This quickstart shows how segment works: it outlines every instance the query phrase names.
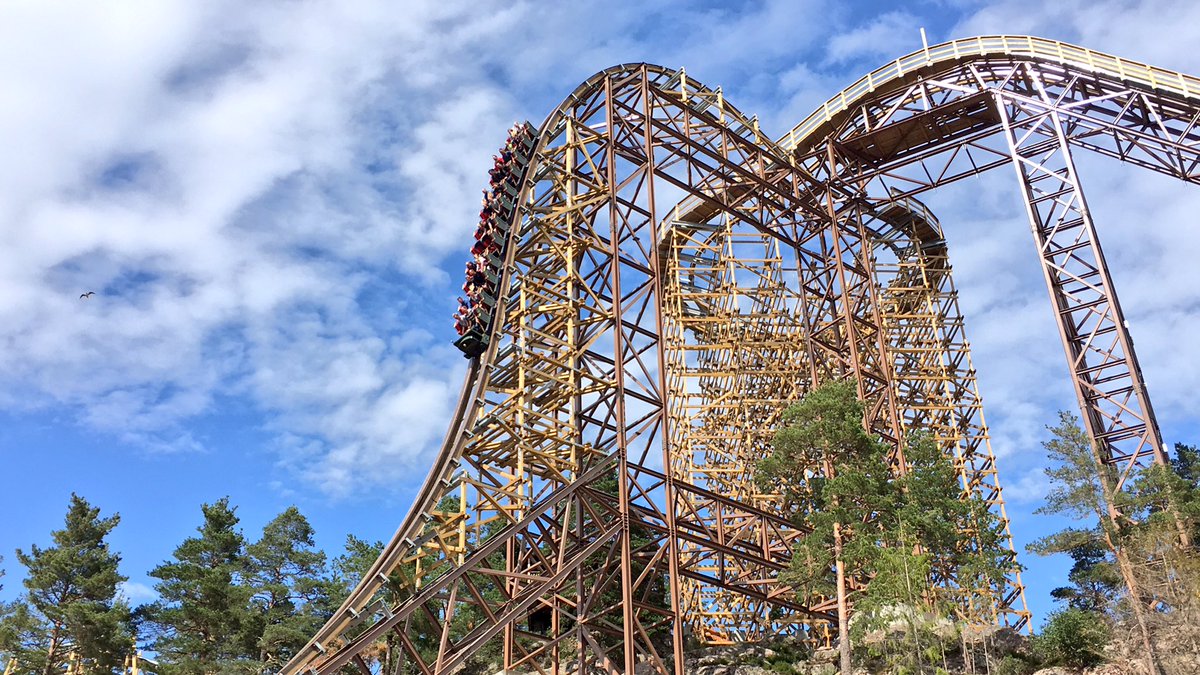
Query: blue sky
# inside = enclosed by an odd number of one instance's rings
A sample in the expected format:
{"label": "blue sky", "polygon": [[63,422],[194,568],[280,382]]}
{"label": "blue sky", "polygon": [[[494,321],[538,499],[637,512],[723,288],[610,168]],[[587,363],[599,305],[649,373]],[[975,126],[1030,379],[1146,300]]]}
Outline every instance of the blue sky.
{"label": "blue sky", "polygon": [[[448,320],[490,155],[513,119],[539,121],[581,81],[607,65],[642,60],[681,67],[763,121],[764,131],[782,133],[856,76],[920,46],[919,27],[935,42],[978,34],[1034,34],[1200,74],[1200,5],[1190,2],[1045,1],[872,3],[792,2],[481,3],[468,1],[160,2],[0,4],[0,442],[0,549],[7,572],[0,600],[17,595],[21,573],[12,550],[47,541],[74,490],[123,520],[113,536],[134,602],[151,598],[145,574],[199,524],[199,503],[230,495],[251,538],[272,515],[294,503],[314,522],[322,547],[336,555],[346,534],[385,540],[399,523],[443,433],[464,372]],[[1011,170],[1002,169],[928,198],[945,225],[1019,546],[1062,524],[1031,514],[1045,488],[1039,442],[1056,409],[1074,406],[1060,346]],[[1200,441],[1190,394],[1200,387],[1200,361],[1185,348],[1200,330],[1200,287],[1193,274],[1200,251],[1200,192],[1105,160],[1081,159],[1081,171],[1167,440]],[[1047,592],[1064,581],[1066,562],[1022,556],[1035,622],[1051,607]]]}

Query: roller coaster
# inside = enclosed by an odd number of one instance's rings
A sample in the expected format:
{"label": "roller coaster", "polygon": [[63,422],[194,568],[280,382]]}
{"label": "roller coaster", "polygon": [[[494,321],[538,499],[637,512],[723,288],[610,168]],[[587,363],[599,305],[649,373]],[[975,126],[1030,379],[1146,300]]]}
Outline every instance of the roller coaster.
{"label": "roller coaster", "polygon": [[[867,74],[779,138],[685,72],[637,62],[606,69],[582,84],[514,149],[513,166],[498,186],[480,272],[481,315],[459,328],[470,366],[444,444],[409,514],[357,588],[282,673],[323,675],[347,668],[370,675],[376,646],[387,638],[403,652],[409,672],[452,673],[487,646],[510,672],[682,672],[686,643],[729,644],[779,636],[826,639],[835,604],[822,597],[803,599],[777,580],[802,532],[779,514],[779,496],[754,487],[752,467],[766,453],[783,408],[822,380],[851,377],[865,406],[864,427],[892,445],[895,471],[905,471],[903,438],[914,429],[929,432],[958,469],[964,495],[979,495],[1008,524],[941,222],[918,198],[927,191],[1010,164],[1016,171],[1087,433],[1121,484],[1166,456],[1129,334],[1074,164],[1073,151],[1084,149],[1193,183],[1200,183],[1200,79],[1067,44],[1033,37],[993,36],[958,40],[922,49]],[[962,620],[1024,628],[1030,622],[1015,556],[1011,574],[993,588],[960,588]],[[953,588],[956,570],[937,570],[941,583]]]}

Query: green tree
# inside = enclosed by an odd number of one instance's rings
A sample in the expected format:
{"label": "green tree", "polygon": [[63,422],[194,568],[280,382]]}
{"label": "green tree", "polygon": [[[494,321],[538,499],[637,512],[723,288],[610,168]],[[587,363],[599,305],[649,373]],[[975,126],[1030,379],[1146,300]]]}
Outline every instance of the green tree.
{"label": "green tree", "polygon": [[782,425],[774,437],[772,454],[757,465],[756,479],[762,489],[782,492],[786,509],[798,526],[812,531],[795,546],[789,569],[780,577],[804,598],[815,594],[838,595],[839,643],[843,672],[851,670],[847,577],[859,580],[854,610],[869,619],[865,623],[856,619],[856,625],[870,626],[872,614],[886,622],[887,608],[905,604],[914,611],[922,607],[941,616],[974,603],[991,603],[1015,565],[1002,524],[978,495],[965,494],[955,465],[927,435],[915,434],[904,447],[904,471],[893,471],[889,448],[863,430],[863,409],[852,382],[830,382],[814,389],[800,402],[784,412]]}
{"label": "green tree", "polygon": [[197,528],[200,536],[188,538],[175,549],[173,559],[154,568],[148,575],[159,580],[154,586],[161,599],[144,609],[147,621],[153,630],[152,647],[159,655],[164,671],[168,673],[195,674],[242,672],[238,662],[257,656],[256,623],[248,608],[252,591],[243,578],[246,567],[245,541],[237,526],[239,519],[225,497],[215,503],[202,505],[204,522]]}
{"label": "green tree", "polygon": [[[10,658],[5,651],[5,624],[12,610],[7,603],[0,602],[0,657]],[[3,578],[5,571],[0,567],[0,578]],[[0,591],[4,588],[0,583]],[[0,563],[3,559],[3,556],[0,556]]]}
{"label": "green tree", "polygon": [[[334,559],[331,566],[336,590],[335,599],[340,603],[364,578],[384,548],[383,541],[370,542],[348,534],[344,553]],[[408,663],[401,641],[394,631],[390,631],[362,654],[369,663],[378,667],[378,672],[387,675],[398,675],[415,671],[415,667]],[[398,570],[394,570],[375,597],[389,607],[395,607],[412,595],[416,568],[412,563],[403,563]],[[436,658],[437,641],[440,636],[440,627],[422,612],[416,612],[407,622],[406,633],[422,652],[423,659]],[[355,637],[370,626],[369,622],[350,629],[348,637]],[[453,506],[442,502],[438,508]]]}
{"label": "green tree", "polygon": [[[347,539],[344,553],[332,560],[332,591],[327,602],[332,606],[339,605],[362,580],[383,549],[383,542],[369,542],[350,535]],[[390,631],[362,655],[382,674],[399,675],[418,672],[416,665],[409,661],[399,638],[394,631]],[[424,612],[417,611],[405,621],[405,633],[427,663],[436,658],[443,626]],[[394,569],[375,597],[390,608],[407,601],[415,593],[416,566],[411,562],[403,563]],[[485,614],[477,607],[465,603],[465,594],[461,594],[450,628],[450,639],[459,639],[486,620]],[[482,668],[499,656],[498,639],[490,642],[468,661],[466,672]],[[489,577],[471,573],[472,579],[484,597],[498,602],[502,594]],[[458,498],[448,497],[439,502],[436,511],[455,514],[459,509]],[[423,570],[422,577],[427,581],[437,577],[447,568],[443,565]],[[369,627],[369,622],[352,628],[347,637],[354,637]],[[503,566],[503,554],[499,553],[490,561],[494,565]],[[500,530],[496,527],[488,530],[493,533]]]}
{"label": "green tree", "polygon": [[926,580],[937,574],[950,574],[956,579],[955,587],[931,587],[925,605],[941,615],[973,603],[993,601],[992,594],[1006,583],[1007,576],[1016,566],[1002,522],[976,492],[965,493],[959,473],[953,462],[928,435],[918,434],[908,442],[905,454],[906,471],[893,482],[897,507],[895,519],[885,517],[881,523],[886,527],[884,544],[910,555],[928,559],[928,571],[918,579]]}
{"label": "green tree", "polygon": [[252,612],[246,627],[250,633],[257,635],[258,659],[265,668],[276,669],[291,658],[324,621],[328,603],[325,596],[331,591],[325,576],[326,559],[324,553],[315,549],[313,527],[293,505],[281,513],[264,527],[261,539],[247,547],[245,580],[253,594],[251,598]]}
{"label": "green tree", "polygon": [[[331,564],[333,590],[330,595],[330,606],[339,605],[362,580],[368,573],[372,565],[382,552],[384,545],[381,541],[370,542],[347,534],[344,553],[334,558]],[[402,648],[393,631],[389,631],[384,638],[375,643],[364,655],[368,662],[378,665],[378,672],[388,675],[396,673],[403,660]],[[400,575],[394,575],[381,591],[380,595],[389,607],[394,606],[406,595],[402,593],[403,583]],[[367,624],[350,629],[350,637],[355,637],[367,628]]]}
{"label": "green tree", "polygon": [[118,595],[118,585],[127,579],[119,571],[120,555],[111,551],[105,539],[119,522],[119,515],[101,518],[99,509],[77,495],[72,494],[63,529],[52,532],[53,545],[45,548],[32,544],[28,552],[17,550],[17,558],[27,569],[24,594],[14,605],[0,628],[0,648],[20,663],[22,672],[39,672],[45,675],[61,672],[71,655],[75,655],[89,672],[110,672],[122,665],[130,643],[130,610]]}
{"label": "green tree", "polygon": [[1188,534],[1189,546],[1194,547],[1197,536],[1200,532],[1200,452],[1194,447],[1176,443],[1174,456],[1169,464],[1152,466],[1145,469],[1137,476],[1129,490],[1120,495],[1120,506],[1132,519],[1140,524],[1158,525],[1165,529],[1169,527],[1182,528]]}
{"label": "green tree", "polygon": [[1098,620],[1099,616],[1094,612],[1076,608],[1069,608],[1051,613],[1034,642],[1036,652],[1045,666],[1065,666],[1071,668],[1084,668],[1101,664],[1104,659],[1102,649],[1109,639],[1109,627],[1106,621]]}
{"label": "green tree", "polygon": [[1194,488],[1200,488],[1200,449],[1195,446],[1176,442],[1174,446],[1175,455],[1171,460],[1171,464],[1176,474]]}
{"label": "green tree", "polygon": [[44,658],[45,653],[38,648],[44,636],[44,627],[40,625],[31,612],[28,605],[20,601],[16,601],[4,607],[4,615],[0,619],[0,652],[6,657],[6,663],[16,661],[17,673],[39,673],[45,664],[40,659]]}
{"label": "green tree", "polygon": [[905,469],[886,486],[892,493],[880,502],[886,507],[874,515],[878,540],[875,550],[864,552],[859,568],[869,581],[855,602],[855,632],[887,628],[899,617],[907,623],[904,645],[884,642],[886,656],[902,661],[915,671],[923,660],[944,659],[943,639],[933,634],[934,624],[920,617],[921,609],[936,620],[965,612],[972,616],[988,611],[1015,565],[1002,524],[977,494],[965,493],[954,463],[927,434],[915,434],[907,444],[904,455]]}
{"label": "green tree", "polygon": [[1110,555],[1128,597],[1128,608],[1136,620],[1150,673],[1159,673],[1158,662],[1146,617],[1145,602],[1130,553],[1126,546],[1129,520],[1118,508],[1127,498],[1117,493],[1114,467],[1103,464],[1099,453],[1071,413],[1061,411],[1058,425],[1049,428],[1052,438],[1042,444],[1054,464],[1044,470],[1051,483],[1044,505],[1035,512],[1042,514],[1063,514],[1085,522],[1090,520],[1094,525],[1088,528],[1067,528],[1030,544],[1027,550],[1040,555],[1067,553],[1082,545],[1099,547]]}
{"label": "green tree", "polygon": [[1074,561],[1068,576],[1072,586],[1054,588],[1050,595],[1058,601],[1066,602],[1069,607],[1086,611],[1105,613],[1110,609],[1112,598],[1118,594],[1122,581],[1108,553],[1100,543],[1101,537],[1097,531],[1084,531],[1075,544],[1063,540],[1056,542],[1054,550],[1066,552]]}
{"label": "green tree", "polygon": [[1143,587],[1154,589],[1153,601],[1159,611],[1155,622],[1159,624],[1179,623],[1186,625],[1200,620],[1200,552],[1196,549],[1200,536],[1200,468],[1195,448],[1177,443],[1173,460],[1170,464],[1152,466],[1142,470],[1127,491],[1120,494],[1122,511],[1129,517],[1130,523],[1125,526],[1126,546],[1130,549],[1132,559],[1147,562],[1135,567],[1136,574],[1143,582]]}
{"label": "green tree", "polygon": [[340,594],[335,599],[340,603],[358,585],[368,572],[371,566],[381,553],[383,548],[383,541],[370,542],[358,538],[353,535],[347,535],[344,553],[334,558],[331,565],[332,569],[332,577],[336,586],[340,587]]}
{"label": "green tree", "polygon": [[854,383],[836,380],[815,388],[783,414],[783,423],[774,436],[772,454],[759,462],[754,476],[761,489],[781,492],[797,526],[811,530],[795,547],[789,568],[780,579],[796,588],[802,597],[817,594],[836,595],[841,672],[852,672],[847,577],[866,577],[866,563],[877,555],[879,538],[875,515],[894,508],[886,446],[863,431],[863,407],[856,397]]}

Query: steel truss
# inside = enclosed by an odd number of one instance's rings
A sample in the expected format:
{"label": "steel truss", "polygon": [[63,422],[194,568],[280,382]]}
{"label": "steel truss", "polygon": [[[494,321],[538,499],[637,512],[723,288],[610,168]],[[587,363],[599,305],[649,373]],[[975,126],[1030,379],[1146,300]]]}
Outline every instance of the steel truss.
{"label": "steel truss", "polygon": [[873,74],[876,91],[865,94],[802,137],[794,129],[785,141],[819,178],[839,171],[858,186],[859,195],[912,196],[1011,162],[1019,178],[1086,428],[1106,462],[1119,466],[1120,485],[1147,461],[1166,461],[1163,446],[1133,348],[1071,156],[1072,147],[1083,148],[1192,183],[1200,183],[1200,80],[1068,45],[1031,38],[996,37],[965,40],[932,48],[932,54],[919,52]]}
{"label": "steel truss", "polygon": [[[506,671],[682,672],[683,641],[736,642],[783,634],[821,640],[834,607],[827,598],[800,599],[776,580],[801,532],[778,515],[779,496],[755,489],[752,464],[764,455],[781,409],[815,382],[853,376],[868,407],[863,424],[892,444],[896,471],[904,471],[903,441],[912,430],[928,431],[959,468],[965,494],[982,494],[1003,519],[1004,507],[940,223],[912,196],[1011,161],[1017,166],[1089,432],[1127,477],[1148,458],[1161,462],[1161,440],[1070,156],[1074,145],[1196,182],[1200,81],[1078,48],[1029,38],[980,38],[931,48],[870,74],[777,143],[759,133],[758,124],[682,72],[641,64],[611,68],[586,81],[542,125],[509,229],[488,351],[473,361],[442,451],[409,515],[358,588],[283,673],[329,673],[349,665],[369,674],[368,652],[382,636],[395,636],[414,672],[450,673],[482,650],[493,649]],[[958,595],[965,620],[1023,626],[1028,621],[1019,574],[991,589],[956,588],[954,570],[938,570],[939,581]],[[418,645],[409,634],[420,621],[441,634]],[[403,589],[404,601],[389,602],[383,590]]]}

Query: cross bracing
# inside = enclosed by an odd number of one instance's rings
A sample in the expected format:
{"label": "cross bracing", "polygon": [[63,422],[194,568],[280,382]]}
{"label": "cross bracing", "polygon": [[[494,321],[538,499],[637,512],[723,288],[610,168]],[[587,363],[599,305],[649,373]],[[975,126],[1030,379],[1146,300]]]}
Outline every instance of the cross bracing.
{"label": "cross bracing", "polygon": [[[779,496],[753,481],[753,464],[766,453],[782,407],[826,379],[850,377],[866,405],[865,428],[892,444],[895,471],[904,472],[904,440],[914,431],[929,433],[959,469],[964,493],[981,495],[1004,520],[1004,504],[955,287],[942,224],[915,196],[1008,163],[1016,169],[1089,435],[1124,479],[1164,455],[1154,416],[1071,154],[1081,148],[1196,183],[1200,79],[1054,42],[1001,35],[946,43],[899,59],[846,89],[777,142],[764,135],[756,121],[684,73],[641,63],[614,67],[584,82],[539,128],[502,250],[497,307],[485,350],[471,365],[445,443],[410,513],[369,574],[285,672],[371,669],[364,656],[375,639],[393,634],[417,671],[451,672],[489,644],[507,669],[528,671],[681,672],[684,639],[732,643],[781,634],[827,640],[832,600],[800,597],[777,581],[793,543],[806,534],[778,515]],[[940,583],[959,594],[959,612],[966,621],[1026,626],[1023,587],[1015,571],[994,588],[956,588],[955,570],[937,570]],[[418,616],[443,628],[437,644],[414,644],[405,630]]]}

